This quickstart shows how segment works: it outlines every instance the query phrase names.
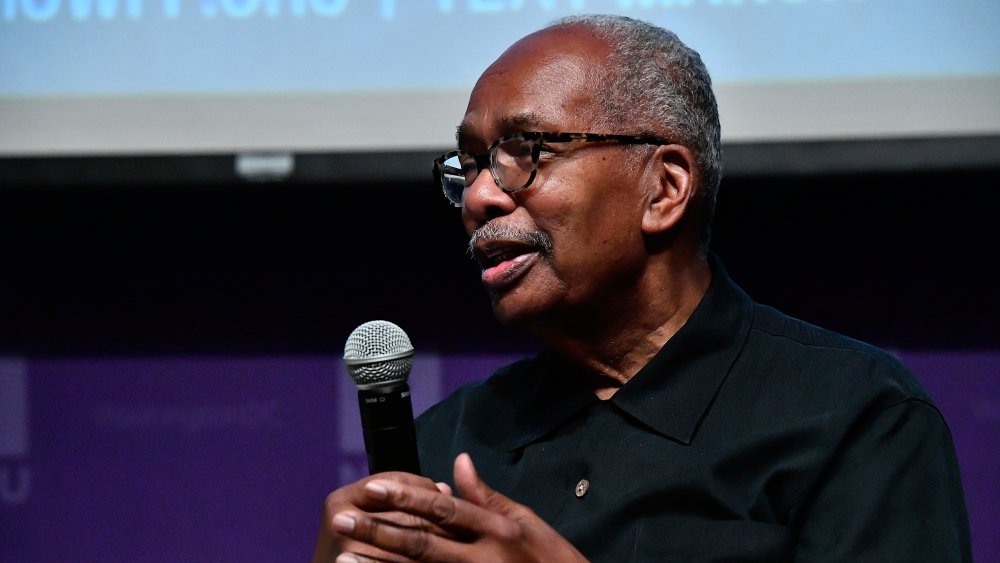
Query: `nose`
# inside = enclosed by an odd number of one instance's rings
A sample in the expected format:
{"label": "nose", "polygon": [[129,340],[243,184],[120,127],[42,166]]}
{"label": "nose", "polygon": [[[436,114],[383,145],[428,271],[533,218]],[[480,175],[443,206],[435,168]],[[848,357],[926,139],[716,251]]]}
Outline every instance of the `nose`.
{"label": "nose", "polygon": [[518,204],[514,195],[504,191],[497,185],[490,169],[486,168],[478,175],[473,183],[466,188],[464,195],[464,204],[462,210],[462,218],[466,231],[470,233],[492,219],[512,213],[516,209]]}

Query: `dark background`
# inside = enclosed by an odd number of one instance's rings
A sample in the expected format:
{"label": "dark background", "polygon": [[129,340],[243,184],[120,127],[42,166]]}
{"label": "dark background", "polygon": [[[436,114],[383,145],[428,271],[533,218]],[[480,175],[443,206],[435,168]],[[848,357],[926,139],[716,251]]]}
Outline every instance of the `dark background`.
{"label": "dark background", "polygon": [[[303,559],[311,552],[320,502],[331,489],[365,473],[353,390],[338,359],[350,330],[365,321],[384,317],[401,325],[410,335],[427,371],[414,389],[429,405],[457,386],[481,377],[537,345],[496,323],[465,247],[458,210],[449,206],[429,176],[430,153],[297,155],[291,176],[265,181],[238,176],[235,155],[25,158],[0,159],[0,384],[24,383],[11,397],[25,404],[10,423],[30,438],[23,451],[0,459],[0,487],[26,492],[24,503],[0,506],[0,526],[14,541],[0,544],[0,559],[23,560],[172,560]],[[956,442],[977,559],[996,559],[997,496],[1000,317],[994,230],[1000,208],[1000,138],[728,145],[714,244],[735,280],[758,300],[807,320],[890,349],[911,367],[940,406]]]}
{"label": "dark background", "polygon": [[[249,182],[232,173],[232,156],[0,159],[0,353],[33,357],[192,354],[338,354],[349,331],[362,322],[383,317],[405,327],[418,347],[446,352],[521,350],[535,345],[496,324],[472,262],[464,256],[465,240],[457,210],[448,205],[429,176],[429,154],[401,155],[298,155],[296,173],[284,180]],[[997,139],[965,140],[959,146],[913,147],[904,143],[824,145],[727,146],[727,173],[719,197],[714,244],[734,279],[757,300],[814,323],[892,349],[996,349],[1000,343],[1000,304],[995,230],[1000,208],[1000,157],[987,151]],[[987,146],[986,158],[961,158],[962,146],[981,155]]]}

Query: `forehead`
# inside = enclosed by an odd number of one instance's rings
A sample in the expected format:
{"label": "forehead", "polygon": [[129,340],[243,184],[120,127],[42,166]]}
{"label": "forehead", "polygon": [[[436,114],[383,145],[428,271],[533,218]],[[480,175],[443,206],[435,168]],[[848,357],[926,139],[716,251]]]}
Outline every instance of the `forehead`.
{"label": "forehead", "polygon": [[486,145],[500,136],[514,132],[530,130],[559,131],[584,131],[593,122],[597,108],[596,97],[599,86],[596,82],[607,56],[607,47],[604,42],[577,30],[547,30],[530,35],[517,42],[483,73],[472,92],[466,114],[459,128],[459,145],[464,148]]}

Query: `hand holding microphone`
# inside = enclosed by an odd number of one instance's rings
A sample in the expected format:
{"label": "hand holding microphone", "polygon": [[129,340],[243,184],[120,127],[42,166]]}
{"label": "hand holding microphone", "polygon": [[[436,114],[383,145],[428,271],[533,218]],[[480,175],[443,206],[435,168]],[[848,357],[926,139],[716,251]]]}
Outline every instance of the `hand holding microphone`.
{"label": "hand holding microphone", "polygon": [[412,367],[414,350],[408,336],[401,328],[390,322],[378,320],[361,324],[350,334],[345,345],[344,359],[347,370],[357,386],[363,433],[370,474],[388,471],[399,471],[420,474],[420,469],[409,386],[407,380]]}
{"label": "hand holding microphone", "polygon": [[[372,321],[358,326],[349,336],[345,345],[344,361],[349,375],[358,387],[359,407],[370,473],[382,479],[394,479],[412,486],[435,492],[440,490],[431,480],[419,476],[420,469],[417,451],[409,387],[406,382],[412,367],[413,348],[408,337],[401,328],[387,321]],[[362,553],[376,559],[387,560],[394,556],[390,553],[353,539],[347,534],[339,533],[335,522],[345,514],[358,518],[364,513],[368,495],[366,484],[373,479],[369,477],[344,485],[328,495],[324,504],[324,514],[313,558],[314,562],[330,562],[342,552]],[[402,512],[378,513],[378,517],[384,524],[405,526],[413,517]]]}
{"label": "hand holding microphone", "polygon": [[347,339],[344,358],[347,370],[358,387],[359,403],[370,474],[375,475],[337,489],[327,497],[313,561],[382,560],[459,561],[480,561],[490,559],[526,561],[585,561],[580,553],[530,509],[489,488],[479,478],[468,454],[459,455],[455,462],[454,481],[462,498],[454,497],[449,487],[418,476],[420,471],[409,390],[406,380],[412,367],[413,348],[407,335],[397,325],[384,321],[372,321],[359,326]]}

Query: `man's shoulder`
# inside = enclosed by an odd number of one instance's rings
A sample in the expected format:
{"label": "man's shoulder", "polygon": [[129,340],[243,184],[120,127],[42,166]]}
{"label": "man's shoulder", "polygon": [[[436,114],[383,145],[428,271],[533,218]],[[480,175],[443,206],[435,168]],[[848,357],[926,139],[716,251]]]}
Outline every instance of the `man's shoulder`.
{"label": "man's shoulder", "polygon": [[753,320],[748,338],[746,354],[752,360],[766,363],[806,384],[813,385],[821,382],[848,391],[859,391],[864,388],[884,393],[889,401],[893,397],[900,399],[910,398],[930,402],[929,396],[904,364],[892,354],[878,347],[792,317],[766,305],[754,304]]}
{"label": "man's shoulder", "polygon": [[533,375],[541,369],[541,359],[536,356],[522,359],[499,368],[490,376],[484,380],[468,383],[460,387],[445,398],[431,407],[418,418],[418,422],[428,422],[433,419],[451,419],[462,418],[470,412],[475,412],[481,409],[488,409],[495,413],[516,408],[518,397],[523,397],[525,387],[533,381]]}
{"label": "man's shoulder", "polygon": [[436,480],[450,482],[452,461],[459,452],[467,452],[475,458],[482,475],[495,476],[492,471],[505,465],[499,461],[507,452],[511,435],[519,426],[518,420],[524,416],[526,400],[525,396],[530,393],[532,378],[538,368],[534,357],[502,367],[485,380],[464,385],[417,417],[416,429],[422,469],[425,475]]}

